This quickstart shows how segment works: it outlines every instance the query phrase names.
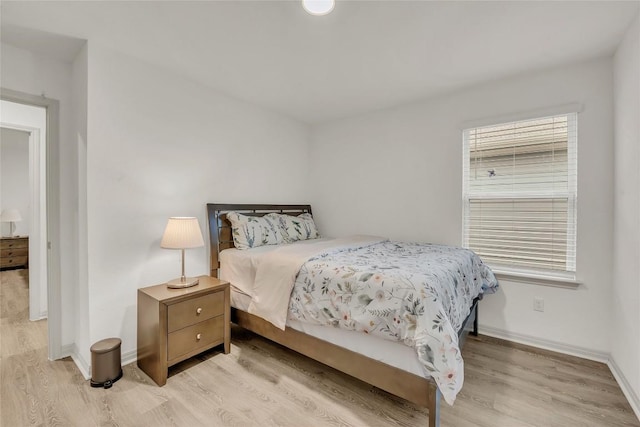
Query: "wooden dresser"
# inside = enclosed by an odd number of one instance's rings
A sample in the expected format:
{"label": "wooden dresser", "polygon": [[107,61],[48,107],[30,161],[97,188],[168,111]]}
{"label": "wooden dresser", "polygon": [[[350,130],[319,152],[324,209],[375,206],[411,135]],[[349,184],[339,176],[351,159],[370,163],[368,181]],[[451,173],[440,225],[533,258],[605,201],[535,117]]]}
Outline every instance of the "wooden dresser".
{"label": "wooden dresser", "polygon": [[166,384],[169,367],[215,346],[223,344],[225,354],[230,352],[230,292],[229,283],[209,276],[200,276],[198,285],[181,289],[171,289],[164,284],[138,289],[137,306],[137,365],[160,386]]}
{"label": "wooden dresser", "polygon": [[2,237],[0,240],[0,269],[17,268],[28,268],[29,240],[28,236],[20,236],[16,237]]}

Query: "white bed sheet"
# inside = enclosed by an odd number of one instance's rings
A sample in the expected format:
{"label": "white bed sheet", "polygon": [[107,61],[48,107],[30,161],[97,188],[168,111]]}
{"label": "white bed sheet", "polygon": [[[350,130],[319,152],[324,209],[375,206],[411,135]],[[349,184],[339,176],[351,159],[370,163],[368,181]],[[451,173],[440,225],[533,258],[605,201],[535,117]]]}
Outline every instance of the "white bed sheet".
{"label": "white bed sheet", "polygon": [[[357,332],[324,326],[305,323],[289,319],[286,326],[349,350],[422,377],[426,377],[423,369],[418,359],[414,348],[405,345],[399,342],[395,342]],[[230,281],[231,285],[231,305],[236,308],[247,312],[251,301],[251,296],[236,287],[234,282],[221,276],[222,279]],[[227,266],[227,270],[235,273],[236,269]],[[245,256],[243,263],[252,256]],[[238,276],[245,279],[251,275],[243,276]]]}
{"label": "white bed sheet", "polygon": [[264,255],[278,248],[276,245],[267,245],[245,250],[240,250],[233,248],[226,249],[220,252],[219,257],[220,264],[219,279],[230,282],[238,290],[250,296],[253,296],[253,286],[255,282],[255,277],[258,265]]}
{"label": "white bed sheet", "polygon": [[[266,245],[244,250],[239,250],[235,248],[231,248],[222,250],[219,255],[220,267],[219,274],[219,278],[230,282],[238,289],[248,295],[253,296],[253,287],[255,283],[256,272],[259,265],[265,255],[283,246],[284,245]],[[321,238],[295,242],[291,245],[312,245],[318,242],[332,240],[327,238]]]}

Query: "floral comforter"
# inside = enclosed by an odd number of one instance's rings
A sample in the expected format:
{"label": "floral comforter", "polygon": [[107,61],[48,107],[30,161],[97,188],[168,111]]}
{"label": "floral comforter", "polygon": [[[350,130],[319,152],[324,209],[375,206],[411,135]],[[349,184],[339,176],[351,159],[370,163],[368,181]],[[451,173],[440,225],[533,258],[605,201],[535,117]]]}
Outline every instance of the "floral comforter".
{"label": "floral comforter", "polygon": [[289,317],[299,321],[333,326],[375,335],[391,340],[397,340],[415,348],[419,359],[427,373],[435,379],[445,400],[451,405],[463,383],[463,362],[459,348],[457,332],[468,315],[474,299],[480,294],[494,292],[498,285],[492,272],[473,251],[461,248],[438,245],[385,241],[358,248],[336,249],[311,258],[300,269],[289,301]]}

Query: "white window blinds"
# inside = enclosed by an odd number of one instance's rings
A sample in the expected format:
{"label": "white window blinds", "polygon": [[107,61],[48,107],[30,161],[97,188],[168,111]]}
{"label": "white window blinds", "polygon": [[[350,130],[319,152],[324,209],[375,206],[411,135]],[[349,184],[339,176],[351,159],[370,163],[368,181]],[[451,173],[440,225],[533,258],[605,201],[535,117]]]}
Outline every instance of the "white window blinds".
{"label": "white window blinds", "polygon": [[577,171],[577,113],[469,129],[463,132],[464,150],[463,187],[464,207],[463,244],[478,253],[488,264],[516,269],[527,269],[575,272]]}

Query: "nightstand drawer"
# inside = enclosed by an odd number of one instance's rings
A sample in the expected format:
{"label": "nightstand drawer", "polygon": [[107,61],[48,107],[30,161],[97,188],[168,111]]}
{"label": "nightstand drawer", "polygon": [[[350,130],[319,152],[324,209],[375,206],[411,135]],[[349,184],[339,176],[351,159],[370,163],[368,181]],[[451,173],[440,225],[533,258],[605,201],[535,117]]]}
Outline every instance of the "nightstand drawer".
{"label": "nightstand drawer", "polygon": [[200,297],[173,304],[168,306],[168,332],[170,333],[213,317],[224,314],[224,292],[215,292]]}
{"label": "nightstand drawer", "polygon": [[0,249],[4,250],[5,249],[28,248],[28,237],[23,237],[21,238],[3,238],[0,242]]}
{"label": "nightstand drawer", "polygon": [[20,248],[18,248],[4,249],[0,250],[0,257],[27,257],[28,255],[28,248],[24,247]]}
{"label": "nightstand drawer", "polygon": [[[223,314],[213,318],[179,330],[168,335],[168,348],[167,359],[170,361],[188,353],[194,352],[199,349],[210,345],[216,342],[222,343],[224,339],[224,327],[223,329],[224,318]],[[219,294],[223,295],[223,293],[216,293],[215,295]]]}
{"label": "nightstand drawer", "polygon": [[27,264],[27,256],[21,256],[23,257],[18,257],[0,258],[0,267],[2,268],[6,267],[21,266],[26,266]]}

